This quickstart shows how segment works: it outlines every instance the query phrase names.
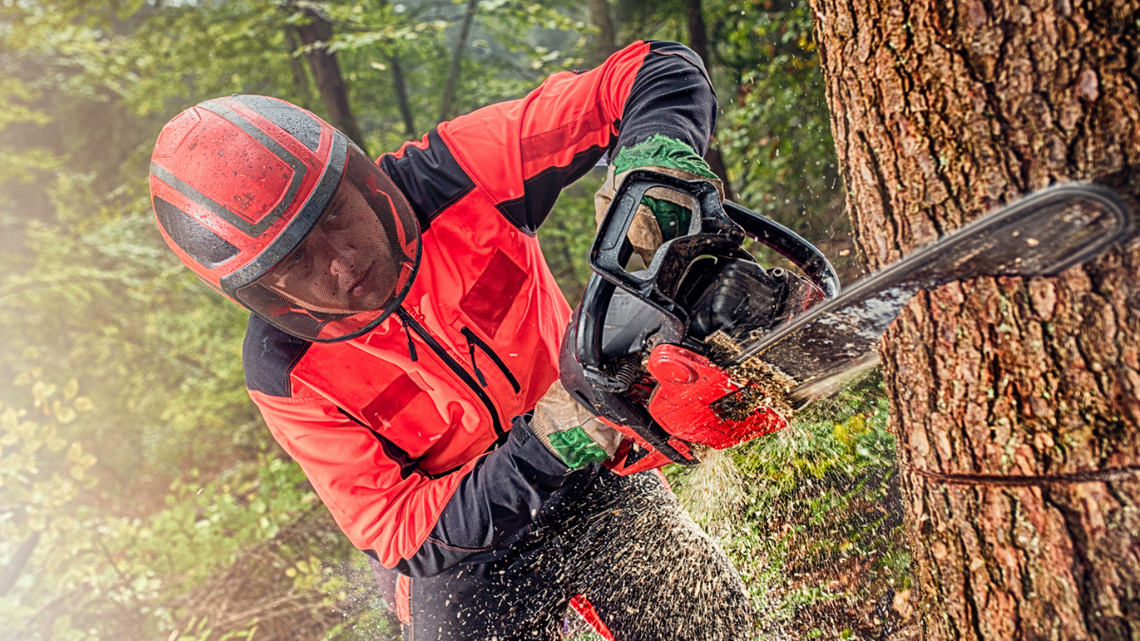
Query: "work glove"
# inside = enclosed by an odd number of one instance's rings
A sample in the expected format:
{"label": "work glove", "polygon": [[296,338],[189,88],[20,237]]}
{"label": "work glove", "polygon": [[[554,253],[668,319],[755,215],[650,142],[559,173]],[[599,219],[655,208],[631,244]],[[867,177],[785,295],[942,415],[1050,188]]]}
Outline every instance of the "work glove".
{"label": "work glove", "polygon": [[[686,180],[705,180],[715,185],[723,201],[723,185],[704,160],[688,144],[660,135],[656,135],[645,142],[623,149],[610,165],[605,182],[595,194],[596,223],[600,225],[615,193],[629,171],[636,169],[648,169]],[[645,264],[649,265],[656,250],[662,243],[685,233],[691,216],[689,199],[674,192],[662,190],[649,197],[643,198],[626,237]]]}
{"label": "work glove", "polygon": [[530,425],[532,431],[550,452],[554,454],[571,469],[578,469],[595,462],[606,461],[614,455],[622,438],[621,433],[598,420],[591,412],[575,402],[559,381],[555,381],[548,391],[538,402],[533,413]]}

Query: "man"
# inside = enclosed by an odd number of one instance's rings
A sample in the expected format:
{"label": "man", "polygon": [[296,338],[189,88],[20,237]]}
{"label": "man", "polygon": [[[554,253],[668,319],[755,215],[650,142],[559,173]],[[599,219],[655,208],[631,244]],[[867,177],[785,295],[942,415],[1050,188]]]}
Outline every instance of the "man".
{"label": "man", "polygon": [[[621,173],[637,166],[659,165],[684,178],[713,178],[701,159],[715,119],[716,100],[703,66],[692,52],[676,43],[638,42],[585,74],[557,73],[524,99],[493,105],[446,123],[373,164],[340,133],[315,116],[281,100],[240,95],[203,102],[167,123],[155,145],[150,180],[154,210],[164,237],[179,257],[209,285],[252,311],[243,356],[248,388],[277,441],[300,465],[337,522],[354,544],[399,576],[396,605],[407,639],[551,639],[571,597],[584,596],[617,640],[744,639],[752,623],[747,594],[724,554],[691,522],[656,475],[615,476],[599,463],[613,455],[621,436],[574,403],[558,382],[558,352],[570,311],[542,257],[535,234],[564,186],[584,174],[608,151],[616,160],[598,201],[602,208]],[[630,237],[645,252],[661,241],[662,224],[645,212]],[[667,231],[677,224],[677,210],[662,202],[660,219]]]}

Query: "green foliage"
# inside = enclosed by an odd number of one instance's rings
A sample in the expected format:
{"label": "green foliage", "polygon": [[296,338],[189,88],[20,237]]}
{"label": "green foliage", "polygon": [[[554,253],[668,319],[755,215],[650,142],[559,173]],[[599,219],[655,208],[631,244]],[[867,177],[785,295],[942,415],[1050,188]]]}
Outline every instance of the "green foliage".
{"label": "green foliage", "polygon": [[[50,428],[20,420],[21,412],[7,407],[0,417],[1,441],[24,452],[39,447],[66,453],[49,469],[18,465],[28,457],[5,456],[0,489],[6,505],[19,507],[0,522],[5,535],[0,551],[6,558],[17,544],[35,533],[39,542],[13,595],[0,599],[0,628],[20,633],[20,639],[56,638],[60,633],[78,638],[141,639],[160,637],[185,639],[228,638],[257,629],[266,635],[331,629],[361,610],[376,607],[365,569],[341,567],[350,547],[337,532],[297,467],[269,450],[203,483],[198,469],[173,482],[160,508],[141,518],[114,517],[85,506],[76,508],[76,487],[92,485],[84,471],[95,462],[76,442],[68,446]],[[385,618],[372,623],[372,631],[392,630]],[[72,480],[64,479],[57,470],[68,467]],[[53,463],[52,457],[39,457],[38,464]],[[46,402],[52,391],[40,386]]]}
{"label": "green foliage", "polygon": [[812,21],[807,3],[782,0],[730,0],[709,20],[710,38],[724,74],[731,80],[732,100],[722,100],[723,115],[716,137],[728,162],[730,175],[738,201],[788,226],[823,248],[848,281],[858,274],[835,153],[816,46],[812,38]]}

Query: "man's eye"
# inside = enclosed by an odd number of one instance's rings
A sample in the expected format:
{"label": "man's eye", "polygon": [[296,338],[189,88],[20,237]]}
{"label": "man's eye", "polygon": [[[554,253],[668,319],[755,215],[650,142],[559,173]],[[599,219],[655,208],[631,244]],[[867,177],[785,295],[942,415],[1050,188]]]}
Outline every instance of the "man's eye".
{"label": "man's eye", "polygon": [[338,207],[330,210],[326,215],[322,225],[328,229],[339,229],[344,222],[344,217]]}

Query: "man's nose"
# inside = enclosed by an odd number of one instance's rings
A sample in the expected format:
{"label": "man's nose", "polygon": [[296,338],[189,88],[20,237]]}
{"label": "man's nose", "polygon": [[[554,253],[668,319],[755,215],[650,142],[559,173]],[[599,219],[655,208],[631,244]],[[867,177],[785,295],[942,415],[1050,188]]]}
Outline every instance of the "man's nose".
{"label": "man's nose", "polygon": [[356,253],[354,249],[348,246],[329,245],[329,270],[331,274],[339,278],[352,277],[356,264]]}

